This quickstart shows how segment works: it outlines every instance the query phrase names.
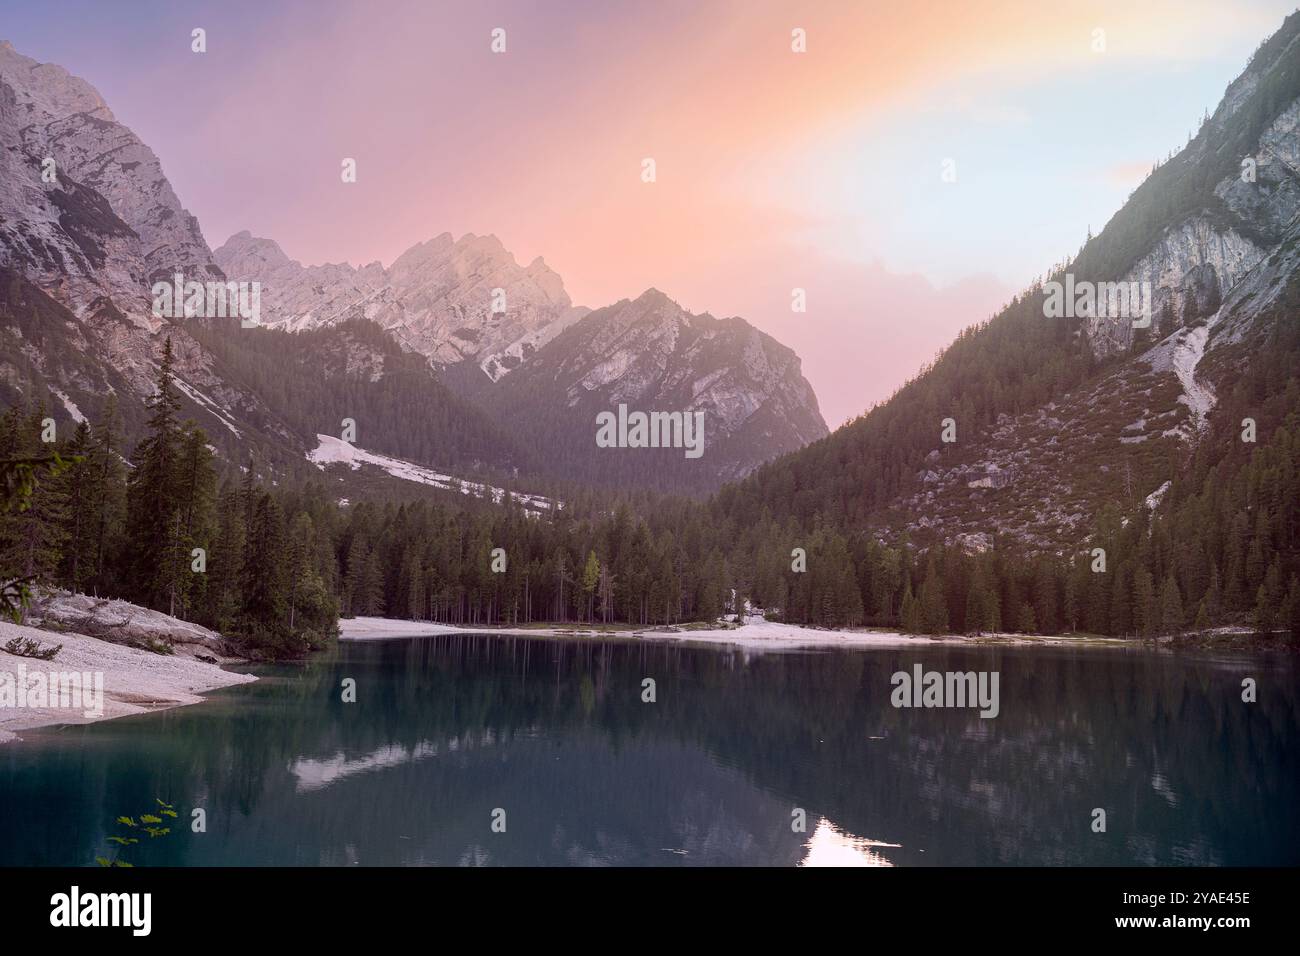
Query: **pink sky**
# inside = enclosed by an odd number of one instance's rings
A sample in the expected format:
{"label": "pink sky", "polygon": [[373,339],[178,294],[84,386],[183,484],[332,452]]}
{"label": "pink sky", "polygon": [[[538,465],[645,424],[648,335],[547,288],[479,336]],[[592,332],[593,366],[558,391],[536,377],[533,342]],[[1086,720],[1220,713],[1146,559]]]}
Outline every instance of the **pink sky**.
{"label": "pink sky", "polygon": [[[1177,145],[1287,11],[1283,3],[1115,2],[855,2],[437,3],[191,4],[79,9],[83,29],[54,31],[34,16],[4,27],[21,52],[65,65],[98,86],[118,116],[154,147],[183,202],[197,215],[213,248],[241,228],[275,239],[300,262],[384,262],[438,233],[495,233],[524,264],[539,254],[561,275],[575,303],[597,307],[656,286],[694,311],[743,316],[797,351],[832,427],[886,397],[966,326],[988,317],[1014,293],[1100,228],[1155,160]],[[190,26],[208,30],[208,54],[189,53]],[[358,160],[358,183],[340,183],[343,157]],[[789,310],[793,287],[807,289],[808,313]],[[490,31],[507,29],[507,53],[490,52]],[[794,27],[807,30],[808,53],[790,51]],[[658,182],[640,182],[644,157],[656,159]],[[958,183],[940,182],[940,163],[957,161]],[[1106,52],[1091,48],[1095,29],[1105,29]]]}

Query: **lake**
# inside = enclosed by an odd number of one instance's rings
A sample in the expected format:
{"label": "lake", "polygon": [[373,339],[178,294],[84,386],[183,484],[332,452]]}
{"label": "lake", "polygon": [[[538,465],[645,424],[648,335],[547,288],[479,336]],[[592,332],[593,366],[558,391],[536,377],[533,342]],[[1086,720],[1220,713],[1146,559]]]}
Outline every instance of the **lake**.
{"label": "lake", "polygon": [[[160,799],[177,808],[170,832],[120,850],[135,865],[1034,865],[1294,865],[1300,862],[1300,712],[1293,661],[1286,657],[1171,654],[1142,649],[934,645],[861,651],[824,650],[758,654],[730,648],[610,640],[474,635],[346,643],[300,666],[258,666],[259,682],[220,690],[201,705],[95,724],[24,732],[25,740],[0,746],[0,865],[88,865],[115,852],[107,837],[128,831],[113,820],[152,811]],[[918,664],[927,670],[998,672],[1001,704],[995,719],[968,708],[895,708],[890,675]],[[1245,677],[1258,681],[1258,702],[1240,699]],[[1095,807],[1106,810],[1106,832],[1093,832]],[[356,702],[342,701],[344,679],[355,680]],[[190,830],[195,807],[205,814],[206,832]],[[654,680],[654,702],[642,700],[645,678]]]}

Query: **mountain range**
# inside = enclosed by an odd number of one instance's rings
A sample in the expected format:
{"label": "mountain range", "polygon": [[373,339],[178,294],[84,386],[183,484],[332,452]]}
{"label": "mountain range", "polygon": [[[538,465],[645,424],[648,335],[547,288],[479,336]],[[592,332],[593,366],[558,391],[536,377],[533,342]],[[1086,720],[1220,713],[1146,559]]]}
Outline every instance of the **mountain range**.
{"label": "mountain range", "polygon": [[[60,67],[23,57],[5,40],[0,49],[0,334],[10,339],[0,358],[0,393],[6,400],[58,398],[52,415],[65,423],[99,416],[109,395],[115,395],[130,433],[139,429],[164,339],[172,339],[187,414],[205,428],[220,456],[232,464],[254,457],[276,474],[302,474],[321,435],[340,435],[344,418],[354,421],[358,448],[460,473],[537,483],[571,482],[704,493],[828,432],[796,355],[742,319],[690,314],[655,290],[595,312],[572,304],[561,279],[540,257],[522,268],[495,236],[442,234],[412,247],[390,264],[302,266],[271,240],[239,232],[213,252],[169,183],[154,152],[117,119],[94,87]],[[695,462],[653,448],[632,468],[596,454],[595,415],[623,403],[643,411],[705,412],[708,453]],[[184,280],[258,283],[262,328],[245,328],[236,320],[156,316],[151,288],[178,275]]]}

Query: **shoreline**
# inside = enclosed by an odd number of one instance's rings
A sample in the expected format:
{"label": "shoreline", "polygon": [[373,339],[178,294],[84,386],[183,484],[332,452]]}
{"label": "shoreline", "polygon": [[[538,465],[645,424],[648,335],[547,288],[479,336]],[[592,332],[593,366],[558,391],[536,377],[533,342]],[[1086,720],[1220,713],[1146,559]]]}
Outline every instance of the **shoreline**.
{"label": "shoreline", "polygon": [[[65,725],[93,723],[136,714],[148,713],[203,702],[205,692],[258,679],[254,675],[235,672],[185,653],[160,654],[73,632],[54,632],[5,622],[0,622],[0,744],[21,739],[21,732]],[[93,675],[96,693],[102,695],[101,706],[22,706],[1,699],[6,685],[11,693],[17,686],[17,675],[25,671],[29,680],[34,674]],[[14,655],[2,650],[4,643],[16,637],[34,640],[44,647],[63,646],[54,659],[47,661]]]}
{"label": "shoreline", "polygon": [[368,617],[339,620],[340,641],[392,640],[452,634],[474,634],[563,638],[591,638],[732,646],[752,650],[785,650],[845,648],[864,649],[940,645],[954,645],[1135,647],[1137,642],[1102,636],[1072,637],[1027,635],[998,633],[975,636],[953,635],[912,635],[880,630],[824,630],[763,620],[754,616],[740,626],[689,629],[633,628],[610,630],[581,624],[538,627],[511,627],[455,626],[428,622]]}

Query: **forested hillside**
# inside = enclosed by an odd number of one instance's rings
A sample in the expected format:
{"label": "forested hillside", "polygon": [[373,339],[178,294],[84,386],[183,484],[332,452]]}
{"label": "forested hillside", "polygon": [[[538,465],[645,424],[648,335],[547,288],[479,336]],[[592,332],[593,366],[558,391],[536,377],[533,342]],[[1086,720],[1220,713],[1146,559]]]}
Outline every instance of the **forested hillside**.
{"label": "forested hillside", "polygon": [[422,355],[402,351],[387,333],[369,320],[356,319],[300,334],[270,329],[243,329],[226,320],[191,322],[187,329],[216,359],[224,377],[258,396],[266,412],[249,411],[247,418],[258,431],[272,430],[281,422],[309,449],[315,446],[315,434],[339,435],[345,418],[356,422],[356,444],[369,450],[463,472],[484,469],[506,476],[525,464],[525,455],[484,412],[457,397],[441,383]]}
{"label": "forested hillside", "polygon": [[[1216,425],[1157,515],[1113,507],[1099,514],[1087,544],[1074,555],[1027,554],[1005,539],[980,555],[938,545],[919,551],[905,542],[893,546],[820,518],[807,527],[764,508],[733,518],[728,494],[708,505],[675,498],[581,496],[552,518],[528,517],[518,508],[473,499],[457,504],[360,502],[342,509],[321,484],[263,492],[250,476],[218,489],[202,432],[176,422],[174,395],[161,379],[149,426],[125,485],[119,433],[111,418],[92,429],[83,425],[59,451],[79,462],[64,475],[40,481],[30,510],[4,518],[0,566],[78,590],[124,597],[206,624],[270,654],[297,653],[329,632],[336,611],[468,624],[592,621],[641,625],[707,621],[740,611],[748,599],[788,621],[823,626],[874,625],[921,633],[1010,631],[1158,636],[1234,623],[1268,631],[1300,628],[1300,592],[1295,563],[1300,515],[1300,335],[1294,322],[1276,326],[1262,362],[1251,363],[1224,404],[1228,416],[1241,407],[1265,408],[1258,447],[1244,447],[1231,427]],[[9,411],[0,422],[0,457],[40,454],[41,410]],[[194,547],[207,552],[206,572],[192,572]],[[1092,546],[1105,549],[1105,568],[1098,573]]]}
{"label": "forested hillside", "polygon": [[251,653],[275,656],[296,655],[334,636],[338,608],[331,591],[333,566],[310,509],[295,497],[261,487],[249,469],[242,484],[218,488],[212,452],[203,429],[179,419],[180,401],[174,378],[171,344],[167,342],[142,439],[130,450],[112,400],[95,428],[81,422],[70,436],[50,443],[51,422],[44,407],[10,407],[0,418],[0,462],[55,462],[61,465],[42,474],[28,494],[0,515],[0,581],[13,597],[20,589],[49,586],[126,599],[218,630]]}
{"label": "forested hillside", "polygon": [[1041,299],[1032,293],[1021,296],[990,321],[964,331],[931,366],[923,369],[889,400],[818,442],[759,469],[753,476],[718,493],[719,508],[735,521],[765,508],[809,526],[818,516],[842,526],[862,526],[911,486],[926,457],[939,446],[943,419],[954,418],[960,433],[974,433],[993,424],[1000,415],[1036,408],[1083,380],[1099,365],[1080,338],[1078,322],[1043,322]]}

